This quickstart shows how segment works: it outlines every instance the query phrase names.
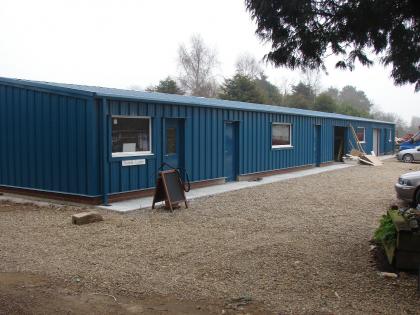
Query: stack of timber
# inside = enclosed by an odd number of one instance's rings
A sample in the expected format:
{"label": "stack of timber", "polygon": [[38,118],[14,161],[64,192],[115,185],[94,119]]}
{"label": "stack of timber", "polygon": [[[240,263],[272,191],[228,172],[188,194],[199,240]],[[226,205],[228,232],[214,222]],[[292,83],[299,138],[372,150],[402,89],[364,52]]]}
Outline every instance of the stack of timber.
{"label": "stack of timber", "polygon": [[359,163],[359,157],[361,152],[357,150],[353,149],[352,149],[350,153],[345,155],[343,158],[343,162],[346,164],[348,164],[355,165]]}
{"label": "stack of timber", "polygon": [[372,154],[370,155],[364,154],[364,155],[359,157],[359,161],[362,165],[363,164],[374,166],[379,166],[383,165],[383,163],[372,151]]}
{"label": "stack of timber", "polygon": [[350,128],[352,131],[353,137],[355,141],[356,145],[357,148],[354,148],[352,143],[350,142],[352,149],[350,153],[350,156],[355,157],[357,157],[360,164],[374,166],[379,166],[383,165],[383,162],[375,155],[373,151],[372,151],[370,155],[366,154],[358,138],[355,130],[353,126],[351,125],[350,124]]}
{"label": "stack of timber", "polygon": [[359,162],[359,157],[356,156],[346,155],[343,158],[343,162],[346,164],[357,165]]}
{"label": "stack of timber", "polygon": [[384,243],[385,250],[389,263],[394,265],[397,269],[412,270],[417,270],[420,265],[420,232],[412,230],[404,217],[400,214],[398,210],[389,210],[388,213],[392,220],[397,231],[397,239],[395,245],[388,245]]}

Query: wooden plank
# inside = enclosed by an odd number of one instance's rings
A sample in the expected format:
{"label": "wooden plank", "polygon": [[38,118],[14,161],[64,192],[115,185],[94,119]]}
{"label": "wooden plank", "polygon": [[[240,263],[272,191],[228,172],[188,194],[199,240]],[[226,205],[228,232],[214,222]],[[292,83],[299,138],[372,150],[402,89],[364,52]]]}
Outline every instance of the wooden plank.
{"label": "wooden plank", "polygon": [[371,162],[365,159],[364,160],[362,155],[360,158],[359,156],[359,162],[362,164],[366,164],[372,166],[373,166],[375,165]]}
{"label": "wooden plank", "polygon": [[397,231],[397,241],[395,247],[394,245],[390,246],[386,244],[383,244],[388,260],[390,264],[394,263],[397,269],[411,269],[409,270],[417,269],[420,264],[420,233],[413,233],[405,219],[399,212],[398,210],[388,210],[388,214],[389,214]]}
{"label": "wooden plank", "polygon": [[388,210],[388,214],[389,214],[398,232],[401,231],[407,231],[411,232],[411,229],[403,217],[399,214],[398,210]]}
{"label": "wooden plank", "polygon": [[383,165],[383,163],[377,156],[371,155],[364,155],[359,158],[361,158],[365,160],[367,160],[373,164],[374,166],[378,166]]}
{"label": "wooden plank", "polygon": [[389,245],[384,242],[382,242],[389,264],[393,265],[395,254],[395,246],[393,245]]}
{"label": "wooden plank", "polygon": [[350,155],[359,157],[363,155],[364,154],[360,151],[355,149],[353,149],[350,151]]}
{"label": "wooden plank", "polygon": [[366,153],[363,148],[363,147],[360,142],[358,138],[357,137],[356,131],[355,130],[353,126],[351,124],[350,127],[352,131],[353,136],[358,148],[358,150],[365,154]]}

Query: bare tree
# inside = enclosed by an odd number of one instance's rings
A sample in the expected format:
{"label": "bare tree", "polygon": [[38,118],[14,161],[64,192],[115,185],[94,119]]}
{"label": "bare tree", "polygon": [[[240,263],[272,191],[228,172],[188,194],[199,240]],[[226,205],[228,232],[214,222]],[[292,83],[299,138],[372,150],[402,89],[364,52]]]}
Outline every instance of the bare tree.
{"label": "bare tree", "polygon": [[294,84],[295,83],[291,82],[290,78],[286,77],[282,77],[280,83],[279,89],[282,95],[284,102],[285,97],[289,94],[292,84],[293,86]]}
{"label": "bare tree", "polygon": [[412,132],[417,130],[420,125],[420,117],[418,116],[412,116],[410,127],[410,128]]}
{"label": "bare tree", "polygon": [[236,73],[241,75],[246,76],[252,79],[255,79],[259,77],[263,73],[263,69],[260,63],[260,62],[257,61],[255,57],[247,53],[240,55],[237,60],[235,65],[236,69]]}
{"label": "bare tree", "polygon": [[315,97],[320,91],[321,89],[321,75],[320,71],[317,69],[315,70],[308,70],[302,71],[302,74],[303,78],[302,82],[311,88],[314,92]]}
{"label": "bare tree", "polygon": [[387,112],[383,112],[381,109],[376,106],[372,105],[370,112],[371,116],[375,119],[385,121],[394,122],[396,125],[396,136],[402,136],[411,130],[410,129],[410,128],[405,120],[400,116],[396,113]]}
{"label": "bare tree", "polygon": [[215,67],[218,65],[217,55],[213,50],[206,46],[201,36],[199,35],[193,35],[190,40],[190,48],[183,44],[180,45],[178,51],[178,64],[180,68],[179,82],[182,89],[191,95],[207,97],[214,97],[217,93],[217,83],[214,74]]}

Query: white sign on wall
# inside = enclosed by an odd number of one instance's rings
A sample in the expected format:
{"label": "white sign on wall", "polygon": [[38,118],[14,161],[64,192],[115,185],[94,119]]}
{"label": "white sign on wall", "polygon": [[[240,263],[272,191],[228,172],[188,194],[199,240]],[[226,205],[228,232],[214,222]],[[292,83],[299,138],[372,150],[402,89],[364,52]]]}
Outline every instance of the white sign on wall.
{"label": "white sign on wall", "polygon": [[122,166],[131,166],[140,165],[144,165],[146,164],[146,160],[144,159],[137,159],[133,160],[123,160],[122,162]]}

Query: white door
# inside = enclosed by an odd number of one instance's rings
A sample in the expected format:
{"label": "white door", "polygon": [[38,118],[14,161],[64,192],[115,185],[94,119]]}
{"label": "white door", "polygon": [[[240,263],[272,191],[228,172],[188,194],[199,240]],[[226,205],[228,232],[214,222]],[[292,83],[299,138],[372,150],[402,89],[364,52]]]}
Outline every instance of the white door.
{"label": "white door", "polygon": [[379,130],[377,129],[373,129],[373,150],[374,152],[378,157],[379,153]]}

